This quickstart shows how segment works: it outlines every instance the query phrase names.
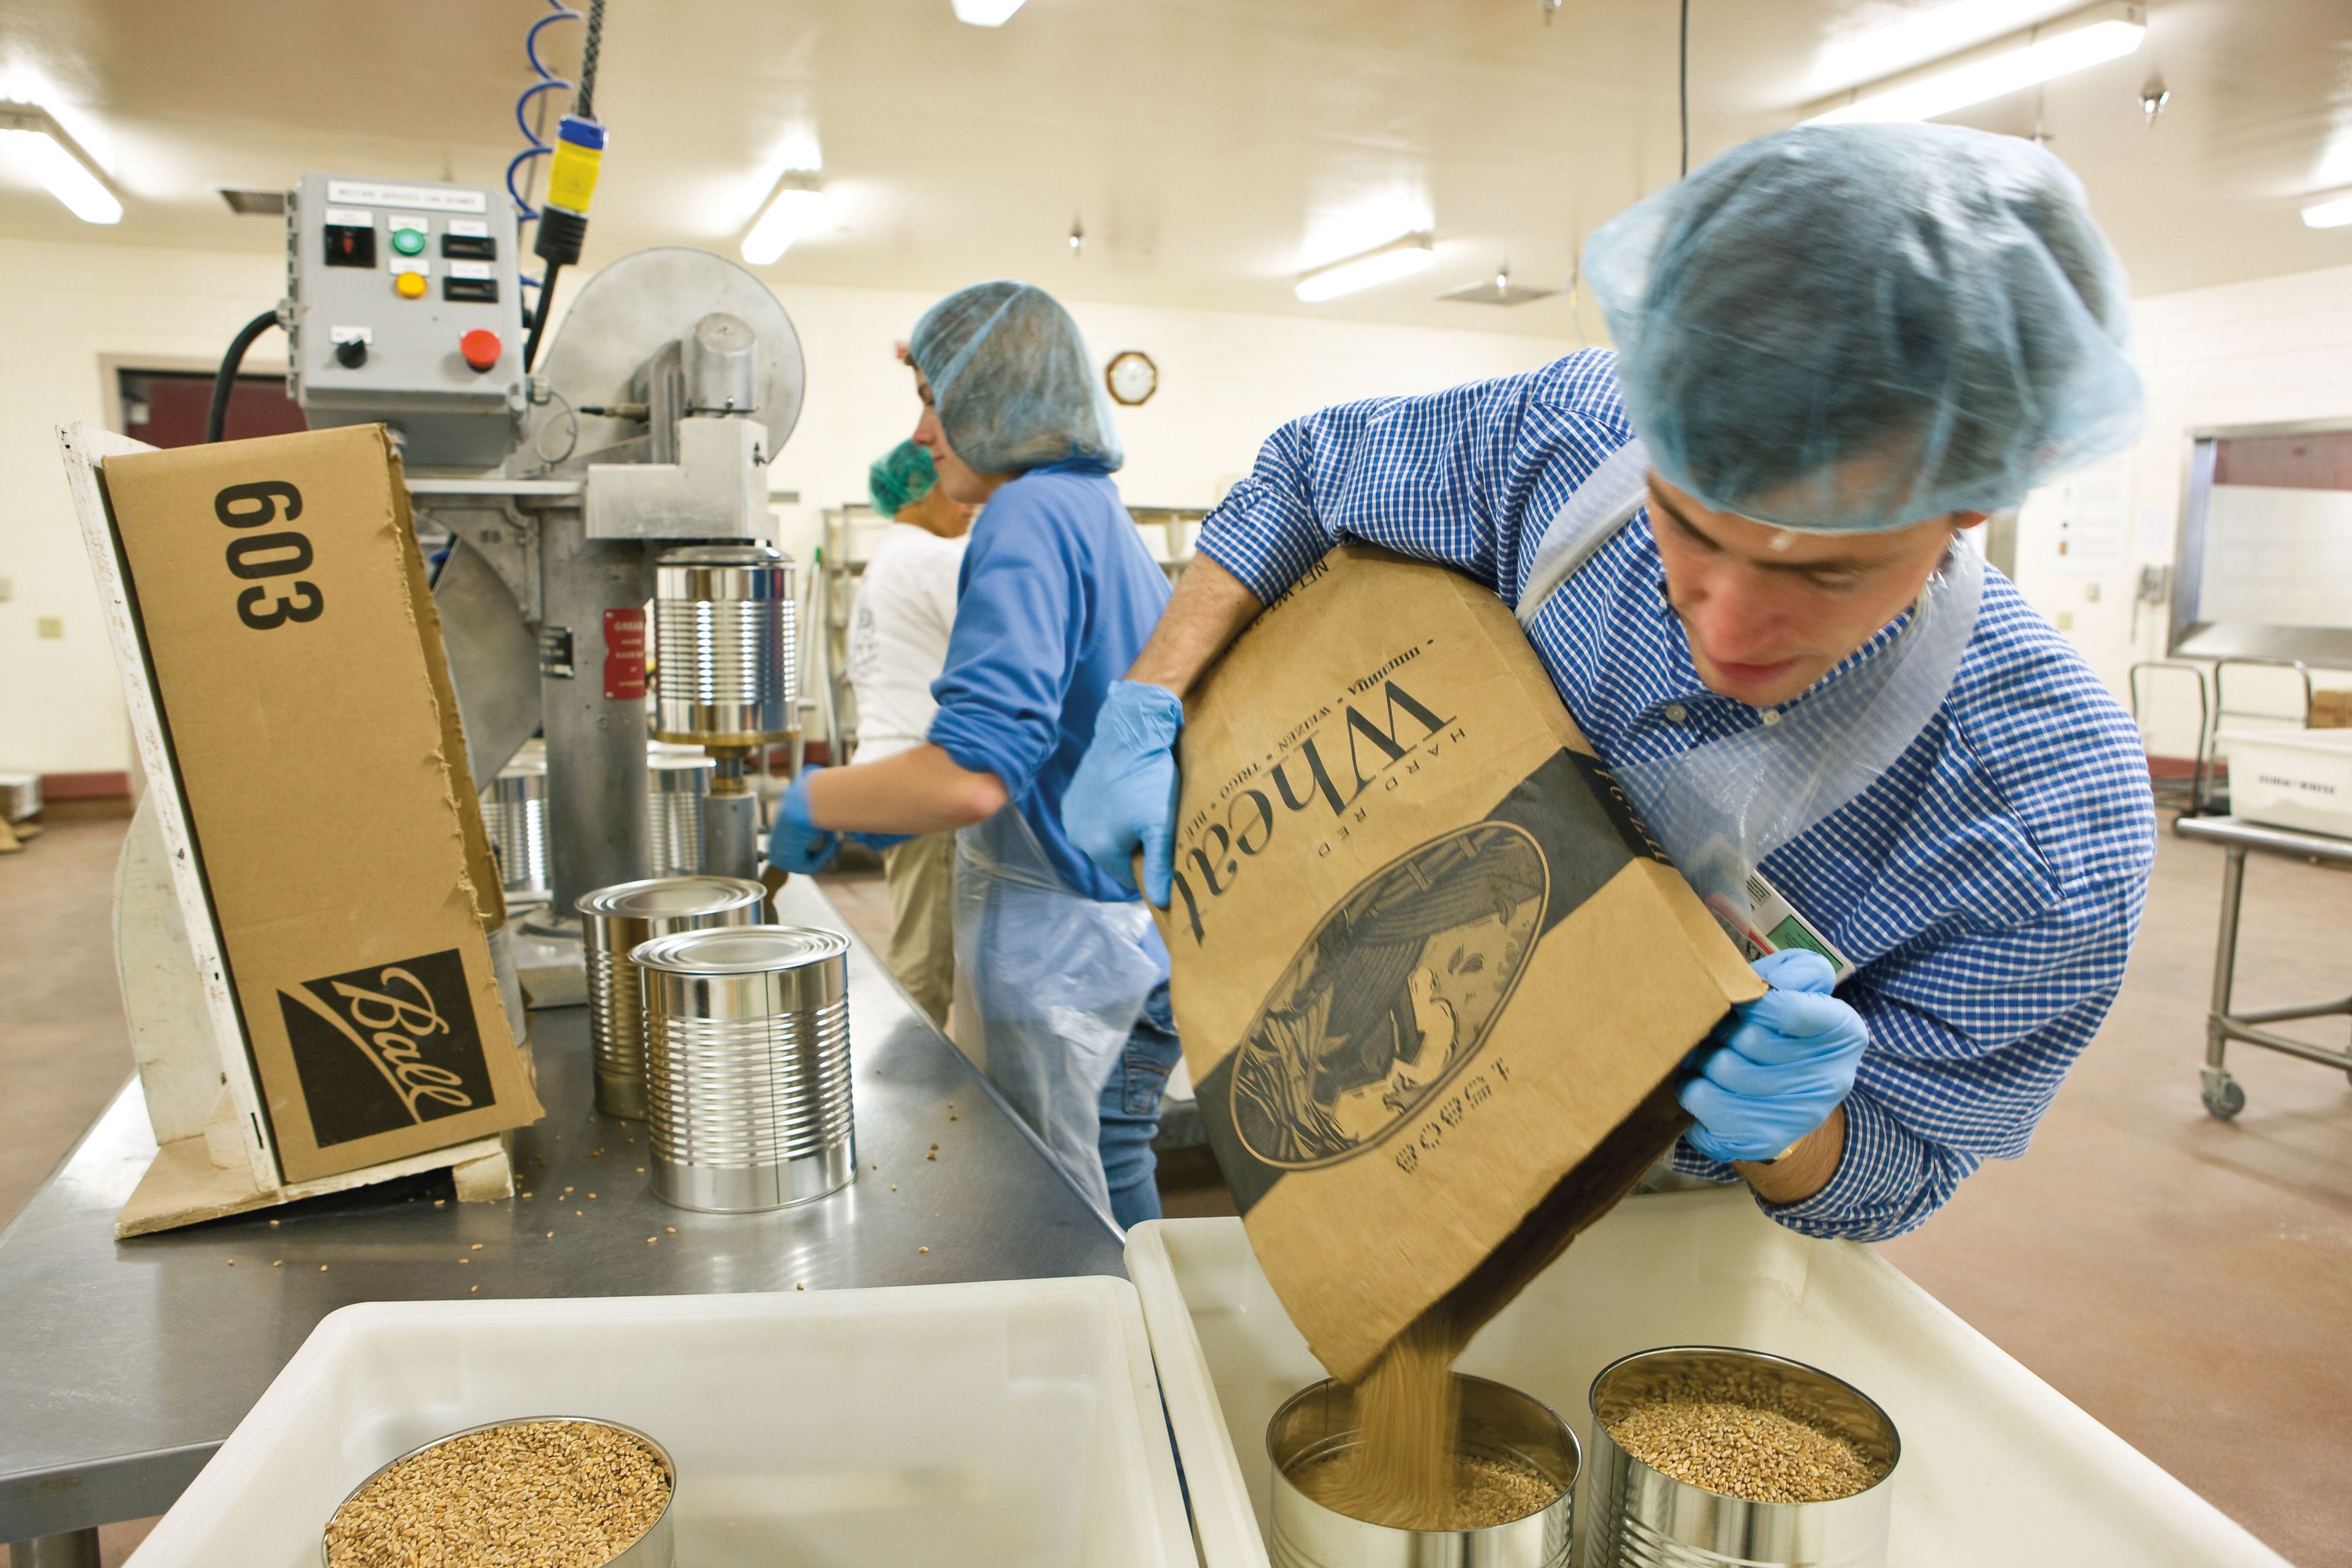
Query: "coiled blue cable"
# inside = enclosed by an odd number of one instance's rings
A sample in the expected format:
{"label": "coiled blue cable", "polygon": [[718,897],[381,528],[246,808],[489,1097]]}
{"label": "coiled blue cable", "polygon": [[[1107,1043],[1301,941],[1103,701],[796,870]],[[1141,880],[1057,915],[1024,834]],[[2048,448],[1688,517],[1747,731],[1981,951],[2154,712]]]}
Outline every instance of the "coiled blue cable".
{"label": "coiled blue cable", "polygon": [[[516,174],[533,159],[552,153],[551,144],[540,139],[526,116],[533,98],[553,89],[572,90],[574,84],[550,70],[535,51],[539,36],[545,27],[557,22],[584,19],[583,13],[563,4],[563,0],[548,0],[551,12],[534,22],[526,34],[526,55],[536,79],[524,89],[516,100],[514,111],[517,124],[527,144],[506,166],[505,186],[516,208],[520,226],[538,220],[539,212],[516,187]],[[518,279],[524,288],[541,288],[542,280],[524,277]]]}

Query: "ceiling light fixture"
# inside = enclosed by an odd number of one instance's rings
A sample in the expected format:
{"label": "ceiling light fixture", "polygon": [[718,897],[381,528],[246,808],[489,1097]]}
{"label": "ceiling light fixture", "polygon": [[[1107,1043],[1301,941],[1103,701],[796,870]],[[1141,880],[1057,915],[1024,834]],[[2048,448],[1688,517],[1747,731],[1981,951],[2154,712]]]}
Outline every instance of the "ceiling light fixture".
{"label": "ceiling light fixture", "polygon": [[821,182],[814,174],[802,172],[787,173],[763,212],[745,236],[740,248],[744,261],[755,266],[766,266],[779,259],[794,243],[816,231],[824,218],[826,204]]}
{"label": "ceiling light fixture", "polygon": [[2302,207],[2301,215],[2305,226],[2316,229],[2352,226],[2352,192],[2346,192]]}
{"label": "ceiling light fixture", "polygon": [[952,0],[954,13],[960,22],[977,26],[1000,27],[1023,6],[1024,0]]}
{"label": "ceiling light fixture", "polygon": [[69,210],[85,222],[108,225],[118,223],[123,216],[123,205],[80,149],[45,110],[31,104],[0,103],[0,143],[19,167],[38,181]]}
{"label": "ceiling light fixture", "polygon": [[1433,236],[1426,231],[1406,235],[1372,249],[1307,270],[1297,277],[1295,296],[1303,302],[1320,302],[1427,270],[1434,260]]}
{"label": "ceiling light fixture", "polygon": [[2147,30],[2142,5],[2105,2],[1915,69],[1864,85],[1806,107],[1804,124],[1924,121],[2132,54],[2138,48]]}

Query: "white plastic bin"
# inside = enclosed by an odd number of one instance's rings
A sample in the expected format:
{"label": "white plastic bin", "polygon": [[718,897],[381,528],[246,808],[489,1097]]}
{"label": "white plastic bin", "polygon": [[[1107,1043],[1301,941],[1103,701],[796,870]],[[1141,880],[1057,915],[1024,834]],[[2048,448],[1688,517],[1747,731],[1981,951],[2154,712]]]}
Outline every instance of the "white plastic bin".
{"label": "white plastic bin", "polygon": [[349,1307],[327,1317],[133,1557],[136,1568],[316,1568],[323,1525],[346,1493],[380,1464],[432,1437],[492,1420],[543,1414],[597,1415],[639,1428],[664,1444],[677,1459],[676,1550],[680,1568],[830,1568],[839,1564],[1178,1565],[1195,1562],[1136,1297],[1125,1280],[1087,1278],[824,1292],[530,1301],[383,1303]]}
{"label": "white plastic bin", "polygon": [[[1748,1347],[1796,1358],[1851,1381],[1888,1410],[1902,1436],[1890,1543],[1895,1568],[2084,1568],[2086,1564],[2284,1566],[2279,1556],[2052,1389],[1863,1246],[1810,1241],[1763,1218],[1743,1189],[1647,1194],[1630,1199],[1583,1237],[1475,1340],[1460,1366],[1533,1394],[1589,1437],[1588,1386],[1604,1364],[1633,1351],[1686,1342]],[[1139,1291],[1206,1568],[1264,1568],[1269,1469],[1262,1436],[1280,1400],[1323,1374],[1259,1270],[1238,1220],[1153,1222],[1129,1232],[1126,1262]]]}
{"label": "white plastic bin", "polygon": [[2352,729],[2309,730],[2282,728],[2225,730],[2217,736],[2229,763],[2230,805],[2232,815],[2246,821],[2303,831],[2352,838]]}

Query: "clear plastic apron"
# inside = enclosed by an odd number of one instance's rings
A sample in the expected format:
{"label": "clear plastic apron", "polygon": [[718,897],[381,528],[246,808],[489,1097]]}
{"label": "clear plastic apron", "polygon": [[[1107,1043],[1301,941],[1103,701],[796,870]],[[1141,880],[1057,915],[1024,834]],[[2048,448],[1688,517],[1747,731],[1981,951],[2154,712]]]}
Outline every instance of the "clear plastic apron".
{"label": "clear plastic apron", "polygon": [[1168,977],[1164,950],[1144,904],[1100,902],[1074,893],[1059,879],[1029,823],[1010,804],[984,821],[959,832],[954,879],[955,998],[950,1033],[1030,1126],[1079,1191],[1107,1216],[1110,1200],[1099,1151],[1099,1096],[1152,990]]}
{"label": "clear plastic apron", "polygon": [[[1615,765],[1611,769],[1685,876],[1719,914],[1753,925],[1756,868],[1762,859],[1851,801],[1890,767],[1931,721],[1948,691],[1977,620],[1983,584],[1983,559],[1956,538],[1891,643],[1780,712],[1780,720],[1654,761]],[[1545,601],[1646,502],[1647,456],[1638,440],[1612,454],[1560,505],[1536,544],[1516,613],[1529,626]]]}

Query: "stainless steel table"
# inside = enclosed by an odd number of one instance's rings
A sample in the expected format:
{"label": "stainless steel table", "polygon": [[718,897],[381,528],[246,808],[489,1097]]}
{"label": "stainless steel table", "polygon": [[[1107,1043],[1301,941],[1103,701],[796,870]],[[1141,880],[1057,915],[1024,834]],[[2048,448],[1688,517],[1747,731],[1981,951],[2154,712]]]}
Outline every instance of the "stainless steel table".
{"label": "stainless steel table", "polygon": [[2249,850],[2352,866],[2352,840],[2252,824],[2232,817],[2181,817],[2175,820],[2174,832],[2182,837],[2221,844],[2227,853],[2202,1079],[2202,1100],[2210,1116],[2225,1121],[2234,1118],[2245,1106],[2244,1090],[2225,1066],[2226,1045],[2233,1039],[2352,1073],[2352,1051],[2339,1051],[2295,1040],[2263,1028],[2265,1024],[2352,1014],[2352,997],[2234,1013],[2231,1009],[2245,861]]}
{"label": "stainless steel table", "polygon": [[[877,960],[853,934],[849,961],[858,1172],[849,1189],[803,1207],[747,1217],[695,1214],[666,1207],[647,1192],[644,1126],[594,1115],[584,1008],[533,1014],[540,1091],[549,1115],[514,1141],[524,1198],[465,1205],[447,1196],[446,1175],[417,1178],[123,1243],[112,1239],[112,1220],[155,1151],[136,1084],[124,1089],[0,1237],[0,1542],[41,1537],[42,1561],[71,1562],[97,1524],[164,1511],[326,1312],[363,1300],[730,1292],[1123,1272],[1119,1242],[948,1040],[913,1010]],[[847,931],[814,885],[797,878],[778,897],[780,921]]]}

